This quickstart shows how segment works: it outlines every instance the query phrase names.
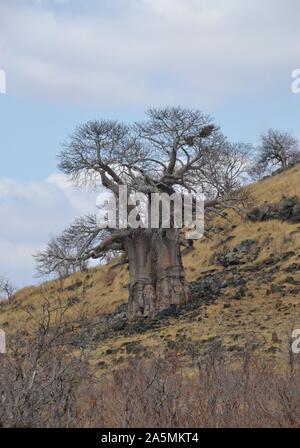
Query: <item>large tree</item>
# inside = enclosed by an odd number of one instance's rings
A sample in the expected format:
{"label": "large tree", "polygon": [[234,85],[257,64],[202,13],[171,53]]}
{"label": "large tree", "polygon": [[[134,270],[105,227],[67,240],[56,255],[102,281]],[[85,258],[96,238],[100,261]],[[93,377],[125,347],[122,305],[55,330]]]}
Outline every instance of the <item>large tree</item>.
{"label": "large tree", "polygon": [[[232,204],[232,191],[239,187],[239,177],[244,169],[249,148],[247,146],[230,144],[222,134],[211,118],[197,111],[175,107],[176,108],[150,109],[147,113],[147,120],[130,126],[107,120],[90,122],[78,127],[66,142],[60,155],[59,168],[80,186],[94,185],[104,187],[112,193],[119,205],[119,186],[126,186],[128,198],[134,192],[143,193],[151,204],[151,193],[164,193],[171,195],[176,192],[197,194],[202,193],[207,197],[206,212],[217,213]],[[185,277],[181,256],[181,244],[186,244],[179,229],[174,227],[174,215],[169,228],[135,228],[99,228],[95,215],[79,219],[59,236],[50,242],[47,249],[37,254],[39,272],[43,274],[60,270],[67,270],[68,263],[79,264],[89,259],[98,259],[106,256],[108,252],[124,252],[129,265],[130,279],[128,317],[132,319],[143,316],[152,316],[173,304],[178,305],[185,303],[189,300],[189,290]],[[128,205],[128,213],[132,206]]]}

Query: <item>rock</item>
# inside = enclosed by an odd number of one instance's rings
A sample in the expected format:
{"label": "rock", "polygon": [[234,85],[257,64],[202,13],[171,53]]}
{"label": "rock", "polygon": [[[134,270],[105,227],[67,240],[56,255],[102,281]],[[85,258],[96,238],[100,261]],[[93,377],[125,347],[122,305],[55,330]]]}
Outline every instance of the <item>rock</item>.
{"label": "rock", "polygon": [[284,288],[280,285],[275,284],[271,284],[271,292],[274,293],[280,293],[282,292]]}
{"label": "rock", "polygon": [[300,270],[300,264],[298,263],[293,263],[289,265],[283,270],[286,272],[290,272],[288,273],[294,272],[298,272],[296,271]]}
{"label": "rock", "polygon": [[208,302],[210,300],[215,298],[219,296],[222,288],[222,284],[224,280],[220,275],[220,273],[213,275],[209,275],[199,279],[197,281],[190,283],[190,289],[193,297],[204,299]]}
{"label": "rock", "polygon": [[277,204],[270,204],[266,202],[263,204],[247,212],[246,218],[251,221],[265,221],[271,219],[281,219],[285,221],[296,222],[300,222],[300,200],[296,197],[283,197],[281,201]]}
{"label": "rock", "polygon": [[114,350],[112,349],[107,349],[106,352],[107,355],[113,354],[114,352]]}
{"label": "rock", "polygon": [[158,313],[155,318],[158,319],[163,318],[161,317],[178,316],[182,313],[180,311],[175,304],[172,304],[170,307],[163,310]]}
{"label": "rock", "polygon": [[225,267],[233,266],[243,264],[254,261],[258,256],[260,251],[259,243],[255,240],[248,239],[243,241],[230,250],[225,251],[216,255],[216,261]]}
{"label": "rock", "polygon": [[252,210],[248,212],[246,216],[248,220],[253,221],[264,221],[270,219],[270,215],[272,212],[272,205],[266,202],[264,204],[258,207],[253,208]]}
{"label": "rock", "polygon": [[116,318],[112,320],[111,325],[111,329],[114,331],[120,331],[124,329],[126,327],[127,323],[126,318],[120,318],[116,317]]}
{"label": "rock", "polygon": [[241,276],[239,276],[237,277],[232,280],[231,285],[238,286],[242,286],[246,285],[246,280]]}
{"label": "rock", "polygon": [[296,203],[298,204],[295,204],[292,211],[292,215],[290,219],[293,222],[300,222],[300,203]]}
{"label": "rock", "polygon": [[126,327],[127,323],[127,311],[128,307],[126,303],[120,305],[115,309],[113,313],[107,316],[107,323],[109,328],[113,331],[120,331],[124,329]]}
{"label": "rock", "polygon": [[290,294],[298,296],[300,296],[300,288],[295,288],[290,290]]}
{"label": "rock", "polygon": [[105,368],[106,366],[106,362],[104,361],[98,361],[97,364],[98,367],[101,368]]}
{"label": "rock", "polygon": [[299,283],[293,278],[295,277],[289,276],[287,278],[286,276],[285,282],[287,283],[294,284],[294,285]]}
{"label": "rock", "polygon": [[245,287],[241,287],[236,293],[233,298],[233,299],[238,300],[242,299],[246,294],[246,290],[247,291]]}
{"label": "rock", "polygon": [[285,197],[279,202],[278,207],[278,214],[281,219],[286,220],[290,220],[293,214],[293,209],[297,203],[298,199],[294,197],[294,198]]}

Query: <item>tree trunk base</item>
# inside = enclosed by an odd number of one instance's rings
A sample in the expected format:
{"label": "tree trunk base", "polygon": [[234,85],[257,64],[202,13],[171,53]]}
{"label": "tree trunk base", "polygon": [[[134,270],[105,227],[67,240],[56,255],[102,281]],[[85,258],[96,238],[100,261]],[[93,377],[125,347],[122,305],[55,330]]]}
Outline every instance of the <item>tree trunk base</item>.
{"label": "tree trunk base", "polygon": [[131,284],[129,288],[128,319],[133,320],[143,317],[153,318],[161,311],[166,309],[173,305],[179,306],[187,303],[190,297],[188,285],[185,279],[184,270],[182,265],[180,248],[177,231],[173,229],[168,229],[162,234],[155,234],[152,232],[140,230],[128,241],[128,248],[127,246]]}

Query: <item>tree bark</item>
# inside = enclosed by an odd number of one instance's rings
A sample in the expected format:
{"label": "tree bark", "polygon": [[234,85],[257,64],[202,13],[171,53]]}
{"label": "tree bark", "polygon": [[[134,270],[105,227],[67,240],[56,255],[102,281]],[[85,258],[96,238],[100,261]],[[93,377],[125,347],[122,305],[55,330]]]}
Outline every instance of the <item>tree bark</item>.
{"label": "tree bark", "polygon": [[189,299],[189,289],[185,277],[181,256],[178,231],[175,229],[169,229],[157,231],[153,230],[138,229],[133,232],[131,237],[127,239],[127,248],[130,276],[128,311],[128,317],[130,321],[142,317],[153,317],[161,311],[168,308],[172,305],[179,305],[187,303]]}

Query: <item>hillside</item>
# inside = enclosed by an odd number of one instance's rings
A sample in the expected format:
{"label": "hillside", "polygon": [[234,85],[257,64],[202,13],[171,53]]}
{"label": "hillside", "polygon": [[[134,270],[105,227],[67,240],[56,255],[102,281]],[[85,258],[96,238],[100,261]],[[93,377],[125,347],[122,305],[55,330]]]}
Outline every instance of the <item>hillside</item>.
{"label": "hillside", "polygon": [[[241,359],[247,344],[251,344],[256,354],[281,365],[288,358],[291,330],[300,327],[300,224],[273,219],[261,222],[252,222],[230,211],[226,220],[217,219],[214,225],[213,235],[195,242],[193,249],[185,250],[184,260],[187,276],[193,290],[193,301],[188,308],[180,310],[169,310],[152,321],[140,321],[130,324],[126,321],[126,309],[128,274],[126,266],[118,264],[120,260],[114,260],[110,264],[72,275],[63,281],[63,286],[56,282],[48,282],[40,286],[28,287],[18,291],[13,302],[0,304],[0,328],[4,329],[9,337],[17,330],[30,331],[35,315],[39,314],[45,299],[54,300],[58,295],[70,305],[69,314],[84,313],[84,319],[72,342],[75,350],[91,341],[91,362],[104,372],[108,367],[115,369],[127,362],[134,354],[150,358],[154,355],[163,354],[172,349],[189,366],[190,360],[200,356],[213,346],[221,348],[229,359]],[[288,170],[265,179],[248,187],[254,204],[258,206],[266,202],[273,204],[278,202],[284,197],[300,197],[300,164]]]}

